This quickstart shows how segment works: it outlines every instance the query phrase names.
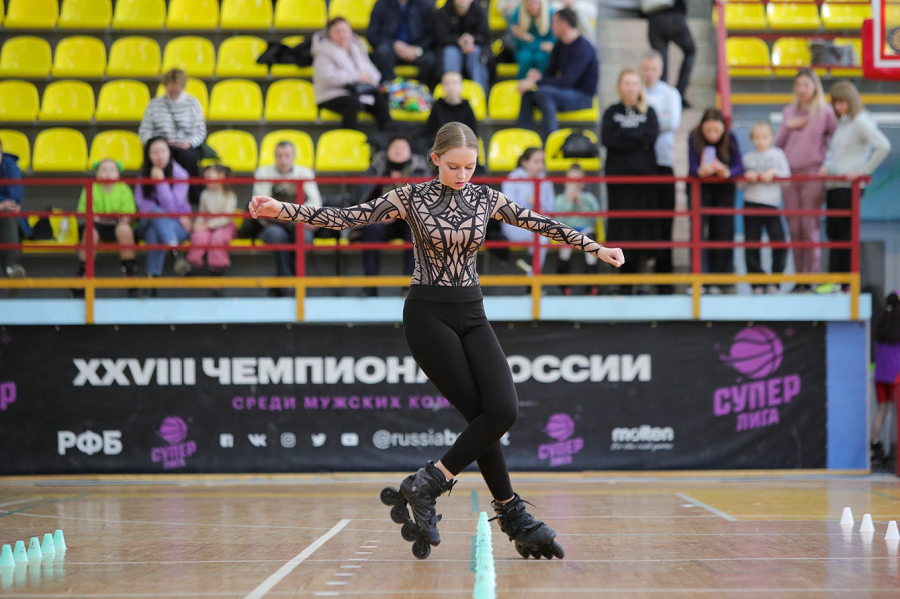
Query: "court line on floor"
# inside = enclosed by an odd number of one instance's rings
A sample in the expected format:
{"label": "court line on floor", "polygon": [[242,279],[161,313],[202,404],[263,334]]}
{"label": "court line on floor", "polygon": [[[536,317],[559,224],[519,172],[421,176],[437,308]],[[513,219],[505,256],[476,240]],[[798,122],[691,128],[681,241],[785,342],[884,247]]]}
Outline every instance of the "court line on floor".
{"label": "court line on floor", "polygon": [[327,532],[320,537],[268,578],[261,584],[247,595],[244,599],[260,599],[301,563],[311,555],[326,542],[336,535],[350,523],[351,519],[342,519]]}
{"label": "court line on floor", "polygon": [[[62,502],[76,500],[89,496],[91,493],[83,493],[78,495],[60,498],[22,507],[14,510],[0,510],[0,518],[7,516],[16,514],[26,516],[30,516],[33,514],[22,514],[22,512],[38,507],[55,504]],[[49,518],[59,518],[58,516],[46,515]]]}
{"label": "court line on floor", "polygon": [[698,500],[682,492],[678,492],[674,495],[698,507],[700,507],[728,521],[736,522],[739,519],[725,512]]}

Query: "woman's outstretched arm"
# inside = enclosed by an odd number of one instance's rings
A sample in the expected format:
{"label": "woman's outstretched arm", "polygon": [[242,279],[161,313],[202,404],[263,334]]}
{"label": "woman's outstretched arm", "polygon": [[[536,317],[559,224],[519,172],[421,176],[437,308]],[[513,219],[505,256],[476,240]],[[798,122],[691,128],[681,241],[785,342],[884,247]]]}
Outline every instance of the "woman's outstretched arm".
{"label": "woman's outstretched arm", "polygon": [[388,219],[405,217],[399,193],[409,193],[409,186],[394,191],[368,202],[344,208],[316,207],[280,202],[267,196],[253,196],[249,206],[249,210],[253,218],[264,217],[304,222],[315,226],[338,230],[361,226]]}

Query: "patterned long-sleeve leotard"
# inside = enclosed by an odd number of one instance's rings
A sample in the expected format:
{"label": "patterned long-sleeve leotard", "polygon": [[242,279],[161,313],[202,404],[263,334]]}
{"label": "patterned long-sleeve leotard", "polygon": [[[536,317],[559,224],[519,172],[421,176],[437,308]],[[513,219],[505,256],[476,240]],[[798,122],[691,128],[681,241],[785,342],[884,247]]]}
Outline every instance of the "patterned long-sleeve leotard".
{"label": "patterned long-sleeve leotard", "polygon": [[411,228],[415,253],[415,268],[412,278],[412,284],[447,286],[475,286],[479,284],[476,268],[477,253],[484,241],[487,221],[492,217],[590,253],[596,252],[603,246],[566,225],[516,204],[503,194],[487,187],[468,184],[461,190],[455,190],[434,180],[426,183],[405,186],[369,202],[346,208],[314,207],[284,204],[278,218],[304,222],[319,227],[343,229],[365,225],[392,218],[403,218]]}

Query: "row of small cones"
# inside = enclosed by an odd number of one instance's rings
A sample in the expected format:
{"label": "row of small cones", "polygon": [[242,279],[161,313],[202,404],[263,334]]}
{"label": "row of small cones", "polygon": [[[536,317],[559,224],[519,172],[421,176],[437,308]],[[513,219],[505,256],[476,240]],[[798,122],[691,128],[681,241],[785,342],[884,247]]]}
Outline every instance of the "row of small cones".
{"label": "row of small cones", "polygon": [[[896,521],[890,520],[885,536],[885,540],[900,540],[900,532]],[[871,515],[866,512],[863,517],[860,527],[859,532],[864,533],[874,533],[875,530]],[[852,527],[855,522],[850,507],[844,507],[840,523],[843,526]]]}
{"label": "row of small cones", "polygon": [[26,550],[24,542],[20,540],[16,541],[14,550],[9,544],[4,544],[0,553],[0,567],[14,567],[18,565],[24,565],[31,561],[41,560],[45,555],[64,552],[67,548],[62,530],[56,530],[54,534],[46,533],[41,544],[36,537],[32,537]]}

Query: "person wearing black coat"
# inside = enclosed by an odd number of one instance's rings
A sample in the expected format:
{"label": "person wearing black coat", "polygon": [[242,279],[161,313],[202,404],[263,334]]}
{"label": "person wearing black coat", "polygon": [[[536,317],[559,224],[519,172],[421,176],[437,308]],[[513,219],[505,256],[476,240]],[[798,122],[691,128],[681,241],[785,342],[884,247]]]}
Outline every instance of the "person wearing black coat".
{"label": "person wearing black coat", "polygon": [[429,0],[377,0],[372,10],[366,36],[373,50],[372,61],[381,74],[383,83],[394,80],[396,62],[414,65],[419,69],[419,80],[433,89],[437,82],[439,74],[438,57],[434,48],[434,2]]}
{"label": "person wearing black coat", "polygon": [[[608,108],[603,115],[601,128],[602,142],[607,149],[605,175],[655,175],[657,171],[654,145],[659,132],[659,125],[655,111],[648,104],[638,72],[626,69],[621,72],[617,85],[620,102]],[[607,184],[609,211],[633,210],[652,210],[655,205],[656,186],[651,184]],[[627,241],[645,241],[657,239],[655,228],[656,219],[634,218],[609,218],[607,224],[607,239],[614,242]],[[654,252],[646,250],[628,250],[629,257],[621,271],[632,273],[646,270],[647,262]],[[642,286],[638,291],[646,291],[646,286]]]}
{"label": "person wearing black coat", "polygon": [[453,71],[466,75],[481,86],[487,92],[489,82],[487,63],[489,55],[489,30],[487,13],[480,3],[472,0],[449,0],[436,12],[435,33],[436,46],[442,51],[444,72]]}

